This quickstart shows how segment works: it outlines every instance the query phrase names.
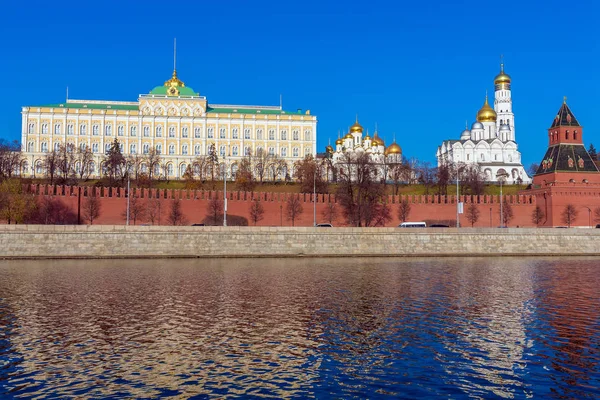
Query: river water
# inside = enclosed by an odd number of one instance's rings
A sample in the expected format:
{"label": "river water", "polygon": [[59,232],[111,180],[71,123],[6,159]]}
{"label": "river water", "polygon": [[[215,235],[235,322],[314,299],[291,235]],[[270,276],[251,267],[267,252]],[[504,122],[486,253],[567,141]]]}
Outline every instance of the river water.
{"label": "river water", "polygon": [[227,397],[398,398],[448,397],[453,398],[600,398],[600,259],[556,258],[426,258],[418,259],[293,259],[0,261],[0,398],[220,398]]}

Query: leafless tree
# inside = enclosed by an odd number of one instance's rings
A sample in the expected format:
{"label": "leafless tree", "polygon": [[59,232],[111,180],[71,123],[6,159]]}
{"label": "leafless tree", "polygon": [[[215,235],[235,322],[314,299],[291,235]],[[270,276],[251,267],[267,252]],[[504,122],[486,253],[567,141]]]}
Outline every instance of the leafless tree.
{"label": "leafless tree", "polygon": [[90,225],[93,225],[94,220],[95,220],[100,216],[101,210],[101,203],[99,198],[95,194],[90,196],[90,195],[84,200],[82,205],[83,215],[84,219],[88,221]]}
{"label": "leafless tree", "polygon": [[218,225],[220,221],[222,221],[224,217],[223,211],[224,209],[224,202],[218,195],[214,195],[209,201],[208,206],[208,218],[209,216],[213,225]]}
{"label": "leafless tree", "polygon": [[404,198],[399,204],[398,209],[398,217],[402,222],[406,222],[410,214],[411,210],[411,205],[408,200],[408,199]]}
{"label": "leafless tree", "polygon": [[[140,198],[133,193],[129,199],[129,217],[130,221],[133,221],[134,226],[138,220],[142,221],[146,215],[146,203]],[[122,214],[125,221],[127,220],[127,205],[124,210]]]}
{"label": "leafless tree", "polygon": [[451,169],[451,165],[447,163],[443,163],[437,167],[436,172],[437,194],[440,195],[447,195],[447,191],[450,181],[452,174]]}
{"label": "leafless tree", "polygon": [[434,187],[436,180],[436,170],[432,167],[430,162],[425,161],[423,162],[419,162],[416,169],[417,176],[418,182],[424,186],[425,190],[425,194],[428,195],[430,190]]}
{"label": "leafless tree", "polygon": [[563,224],[564,222],[568,227],[572,227],[571,226],[575,221],[578,215],[578,212],[576,208],[573,204],[567,204],[564,209],[561,215]]}
{"label": "leafless tree", "polygon": [[598,207],[594,209],[594,221],[596,222],[600,222],[600,207]]}
{"label": "leafless tree", "polygon": [[139,184],[141,173],[142,175],[142,166],[145,162],[145,158],[143,155],[135,153],[137,154],[129,154],[127,157],[126,163],[128,166],[128,173],[130,174],[130,178],[134,180],[135,182]]}
{"label": "leafless tree", "polygon": [[176,226],[187,225],[187,220],[181,208],[181,201],[178,197],[171,202],[171,207],[170,212],[168,217],[168,221],[170,225]]}
{"label": "leafless tree", "polygon": [[294,176],[300,184],[300,191],[303,193],[312,193],[314,189],[318,193],[327,193],[328,189],[327,183],[323,178],[322,165],[315,160],[312,155],[307,155],[304,159],[295,163]]}
{"label": "leafless tree", "polygon": [[38,200],[37,212],[33,214],[28,223],[43,224],[51,224],[58,225],[73,224],[77,224],[77,216],[73,210],[64,203],[62,202],[60,198],[51,196],[40,196]]}
{"label": "leafless tree", "polygon": [[470,221],[472,228],[479,219],[480,215],[480,211],[476,204],[474,203],[470,203],[466,211],[466,218],[469,223]]}
{"label": "leafless tree", "polygon": [[463,191],[462,189],[463,194],[479,195],[483,194],[485,187],[485,175],[478,165],[474,164],[469,165],[462,165],[459,170],[459,173],[462,179],[461,180]]}
{"label": "leafless tree", "polygon": [[324,207],[321,214],[324,220],[332,224],[335,222],[338,216],[338,208],[336,203],[334,202],[327,202]]}
{"label": "leafless tree", "polygon": [[12,178],[15,172],[20,172],[20,169],[23,159],[19,144],[17,141],[7,142],[3,139],[0,139],[0,181]]}
{"label": "leafless tree", "polygon": [[271,156],[262,148],[258,148],[255,153],[253,157],[253,164],[256,176],[262,185],[267,172]]}
{"label": "leafless tree", "polygon": [[251,202],[249,211],[251,220],[254,224],[256,227],[257,222],[263,219],[265,211],[263,206],[261,202],[257,199],[256,199]]}
{"label": "leafless tree", "polygon": [[162,204],[161,199],[157,197],[158,198],[148,198],[146,205],[146,212],[148,220],[150,221],[153,226],[155,224],[160,225],[161,218],[162,214]]}
{"label": "leafless tree", "polygon": [[513,212],[511,204],[508,202],[506,198],[504,198],[502,210],[502,214],[501,219],[503,223],[503,226],[507,226],[509,223],[513,218]]}
{"label": "leafless tree", "polygon": [[348,225],[355,226],[372,226],[384,224],[391,219],[389,207],[386,202],[386,195],[384,186],[377,181],[377,170],[367,153],[360,153],[356,155],[344,154],[339,161],[339,169],[337,193],[338,204],[342,207],[343,213]]}
{"label": "leafless tree", "polygon": [[533,211],[532,214],[532,222],[537,225],[539,225],[541,223],[545,216],[545,214],[541,207],[538,204]]}
{"label": "leafless tree", "polygon": [[238,170],[236,176],[236,185],[238,190],[247,191],[253,191],[255,186],[254,178],[252,172],[252,166],[251,164],[252,160],[250,155],[246,156],[240,161]]}
{"label": "leafless tree", "polygon": [[394,194],[397,195],[399,190],[400,186],[403,182],[408,183],[410,179],[411,172],[409,163],[399,162],[397,163],[390,163],[389,168],[388,175],[392,181],[394,186]]}
{"label": "leafless tree", "polygon": [[46,175],[49,180],[50,185],[54,185],[56,174],[57,176],[60,160],[60,155],[58,151],[53,150],[49,152],[44,156],[43,164],[44,170]]}
{"label": "leafless tree", "polygon": [[71,143],[70,143],[59,146],[58,155],[58,166],[57,170],[59,177],[59,184],[74,184],[77,177],[75,167],[76,169],[76,163],[75,146]]}
{"label": "leafless tree", "polygon": [[200,182],[204,183],[206,179],[206,175],[208,162],[208,157],[204,155],[198,155],[194,160],[192,164],[193,166],[193,171],[197,178]]}
{"label": "leafless tree", "polygon": [[298,195],[293,195],[288,199],[286,207],[287,219],[291,221],[293,227],[296,219],[303,213],[303,209],[302,204]]}
{"label": "leafless tree", "polygon": [[85,148],[79,148],[75,154],[75,162],[78,167],[76,170],[78,178],[83,181],[88,180],[91,173],[91,164],[93,160],[93,154],[91,150],[87,145]]}
{"label": "leafless tree", "polygon": [[149,151],[145,157],[145,163],[147,167],[147,174],[150,186],[152,184],[153,180],[156,179],[155,174],[159,168],[161,164],[162,159],[160,155],[154,147],[149,149]]}

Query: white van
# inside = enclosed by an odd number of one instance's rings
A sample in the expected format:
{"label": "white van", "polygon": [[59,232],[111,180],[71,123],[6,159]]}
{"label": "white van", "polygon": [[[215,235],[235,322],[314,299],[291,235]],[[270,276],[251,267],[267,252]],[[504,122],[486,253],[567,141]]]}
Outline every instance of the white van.
{"label": "white van", "polygon": [[426,223],[424,222],[403,222],[397,227],[404,228],[423,228],[427,227]]}

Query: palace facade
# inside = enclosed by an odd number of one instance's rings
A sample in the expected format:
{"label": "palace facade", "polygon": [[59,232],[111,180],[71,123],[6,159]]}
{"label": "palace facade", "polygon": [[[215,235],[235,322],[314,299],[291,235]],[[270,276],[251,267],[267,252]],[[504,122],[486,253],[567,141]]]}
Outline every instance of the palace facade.
{"label": "palace facade", "polygon": [[22,107],[22,150],[24,158],[20,172],[24,176],[44,175],[44,157],[48,152],[59,149],[61,145],[67,145],[76,151],[89,148],[94,155],[90,168],[92,178],[101,176],[103,159],[116,137],[119,141],[123,155],[148,154],[154,148],[162,160],[164,174],[170,179],[179,179],[196,157],[208,155],[210,147],[214,145],[221,162],[226,155],[228,176],[234,176],[239,160],[247,154],[255,154],[260,149],[284,159],[291,169],[294,162],[316,153],[317,127],[317,118],[308,111],[285,112],[281,106],[258,106],[210,104],[205,96],[200,95],[181,81],[174,70],[171,78],[146,94],[139,95],[138,100],[130,102],[117,101],[69,100],[63,103]]}
{"label": "palace facade", "polygon": [[503,64],[501,64],[500,72],[494,79],[495,90],[494,107],[489,106],[487,94],[482,108],[478,111],[475,122],[471,126],[470,130],[467,125],[458,140],[446,140],[438,147],[436,155],[439,166],[447,163],[458,164],[477,165],[485,175],[486,182],[496,182],[500,179],[510,183],[520,183],[529,184],[532,180],[527,174],[521,162],[521,157],[516,141],[514,115],[512,110],[511,77],[505,73]]}

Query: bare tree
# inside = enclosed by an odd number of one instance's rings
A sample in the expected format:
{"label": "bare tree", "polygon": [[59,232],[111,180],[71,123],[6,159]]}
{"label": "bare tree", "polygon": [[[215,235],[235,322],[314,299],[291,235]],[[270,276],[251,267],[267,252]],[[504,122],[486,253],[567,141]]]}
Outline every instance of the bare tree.
{"label": "bare tree", "polygon": [[57,176],[60,161],[60,157],[59,152],[53,150],[44,156],[43,165],[45,173],[50,182],[49,181],[50,185],[54,185],[56,174]]}
{"label": "bare tree", "polygon": [[146,211],[148,220],[154,225],[155,224],[160,225],[161,218],[162,212],[162,204],[161,200],[158,196],[157,198],[148,198],[146,206]]}
{"label": "bare tree", "polygon": [[419,162],[416,171],[418,178],[418,182],[424,186],[425,190],[425,194],[428,195],[431,188],[435,185],[436,177],[436,170],[432,167],[430,162]]}
{"label": "bare tree", "polygon": [[472,227],[473,227],[475,223],[479,220],[480,215],[480,211],[476,204],[474,203],[470,203],[465,213],[467,221],[470,222]]}
{"label": "bare tree", "polygon": [[0,181],[12,178],[15,172],[20,172],[21,163],[23,159],[19,144],[17,141],[7,142],[3,139],[0,139]]}
{"label": "bare tree", "polygon": [[193,171],[197,178],[201,183],[204,183],[206,179],[206,175],[208,162],[208,157],[203,155],[199,155],[194,159],[193,164]]}
{"label": "bare tree", "polygon": [[594,209],[594,221],[596,222],[600,222],[600,207],[598,207]]}
{"label": "bare tree", "polygon": [[287,219],[291,221],[293,227],[296,219],[303,213],[303,208],[300,199],[298,195],[293,195],[288,199],[286,207]]}
{"label": "bare tree", "polygon": [[388,175],[393,182],[394,188],[394,194],[397,195],[402,182],[409,183],[410,179],[411,172],[409,163],[399,163],[394,163],[390,164],[389,169]]}
{"label": "bare tree", "polygon": [[338,208],[336,203],[332,202],[327,202],[321,214],[324,220],[325,220],[331,224],[337,219],[338,215]]}
{"label": "bare tree", "polygon": [[[145,218],[146,214],[146,203],[144,202],[138,197],[134,193],[129,199],[129,217],[130,221],[133,221],[133,225],[136,225],[137,220],[141,221]],[[127,206],[122,214],[124,220],[127,220]]]}
{"label": "bare tree", "polygon": [[99,198],[95,195],[89,195],[83,202],[82,206],[84,219],[88,221],[90,225],[93,225],[94,220],[95,220],[100,216],[101,210],[101,203]]}
{"label": "bare tree", "polygon": [[144,164],[145,158],[143,155],[135,153],[137,154],[132,154],[128,155],[126,163],[128,166],[128,173],[130,174],[130,178],[134,180],[139,184],[140,177],[142,173],[142,165]]}
{"label": "bare tree", "polygon": [[399,204],[398,209],[398,217],[402,222],[406,222],[408,218],[411,211],[411,205],[408,200],[408,199],[404,198]]}
{"label": "bare tree", "polygon": [[570,228],[571,226],[575,221],[578,215],[578,212],[576,208],[573,204],[567,204],[564,209],[561,215],[562,219],[562,222],[566,224]]}
{"label": "bare tree", "polygon": [[255,172],[260,184],[263,184],[264,179],[268,168],[270,157],[268,153],[264,149],[259,147],[256,151],[255,155],[253,157],[253,163]]}
{"label": "bare tree", "polygon": [[263,219],[265,211],[263,206],[261,202],[257,199],[256,199],[251,202],[251,203],[249,211],[251,220],[254,224],[256,227],[257,222]]}
{"label": "bare tree", "polygon": [[171,202],[171,207],[170,212],[168,217],[168,221],[170,225],[176,226],[187,225],[187,220],[184,215],[181,208],[181,201],[178,197]]}
{"label": "bare tree", "polygon": [[149,149],[149,150],[145,157],[145,161],[147,168],[147,172],[149,183],[151,186],[156,173],[159,168],[162,160],[160,155],[154,147]]}
{"label": "bare tree", "polygon": [[536,226],[540,224],[544,218],[545,216],[545,214],[541,207],[538,204],[533,211],[532,214],[532,222],[537,225]]}
{"label": "bare tree", "polygon": [[474,164],[469,165],[465,165],[461,166],[459,172],[461,174],[462,180],[463,194],[479,195],[483,194],[485,187],[485,175],[478,165]]}
{"label": "bare tree", "polygon": [[240,161],[238,170],[236,174],[236,185],[238,190],[247,191],[253,191],[255,186],[254,178],[252,172],[252,160],[250,155],[247,155]]}
{"label": "bare tree", "polygon": [[323,178],[322,166],[309,154],[303,160],[295,162],[294,176],[301,185],[300,191],[303,193],[312,193],[314,189],[318,193],[327,193],[328,189],[327,183]]}
{"label": "bare tree", "polygon": [[83,148],[80,147],[77,151],[75,155],[75,159],[76,169],[77,175],[80,180],[88,180],[91,173],[91,164],[93,160],[93,154],[91,150],[87,145]]}
{"label": "bare tree", "polygon": [[436,173],[437,195],[447,195],[447,191],[450,180],[452,175],[451,170],[451,166],[447,163],[443,163],[436,168]]}
{"label": "bare tree", "polygon": [[224,209],[224,202],[219,196],[213,195],[208,204],[208,216],[211,220],[213,225],[218,225],[220,220],[221,222],[224,217],[223,211]]}
{"label": "bare tree", "polygon": [[192,164],[188,165],[182,177],[185,183],[185,188],[189,190],[195,189],[199,187],[198,183],[195,179],[195,176]]}
{"label": "bare tree", "polygon": [[508,202],[506,198],[504,198],[502,210],[501,221],[502,219],[503,226],[507,226],[512,219],[513,217],[513,212],[511,204]]}
{"label": "bare tree", "polygon": [[75,146],[70,143],[69,144],[61,145],[58,151],[58,162],[59,184],[73,184],[75,180],[77,175],[75,169],[76,165]]}
{"label": "bare tree", "polygon": [[41,196],[38,199],[37,213],[36,211],[27,222],[29,223],[62,225],[67,224],[77,224],[77,216],[71,208],[69,207],[58,198],[51,196]]}

